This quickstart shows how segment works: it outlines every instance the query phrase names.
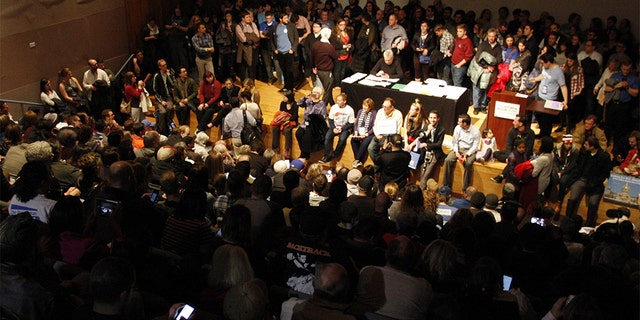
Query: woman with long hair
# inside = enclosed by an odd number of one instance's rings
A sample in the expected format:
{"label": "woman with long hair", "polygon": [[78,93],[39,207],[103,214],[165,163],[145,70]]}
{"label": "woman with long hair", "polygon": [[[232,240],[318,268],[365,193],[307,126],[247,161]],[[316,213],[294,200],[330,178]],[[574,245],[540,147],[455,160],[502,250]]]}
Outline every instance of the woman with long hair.
{"label": "woman with long hair", "polygon": [[341,18],[337,20],[336,26],[333,31],[332,42],[338,54],[338,58],[334,63],[333,75],[334,79],[334,88],[339,88],[342,81],[346,75],[347,64],[350,57],[353,40],[353,33],[351,29],[347,27],[347,21]]}
{"label": "woman with long hair", "polygon": [[135,74],[130,71],[125,73],[125,101],[129,103],[131,107],[131,117],[134,122],[139,123],[142,121],[142,114],[140,106],[141,97],[144,91],[145,85],[144,81],[141,80],[137,81]]}
{"label": "woman with long hair", "polygon": [[409,145],[417,138],[419,134],[424,128],[425,122],[427,118],[423,107],[419,99],[415,99],[411,105],[409,111],[405,117],[404,122],[405,130],[403,131],[404,149],[407,150],[409,149]]}
{"label": "woman with long hair", "polygon": [[86,111],[86,105],[87,101],[83,94],[83,89],[79,82],[73,75],[69,68],[63,68],[58,72],[59,80],[59,84],[58,89],[63,99],[66,103],[71,112],[74,113],[80,110]]}
{"label": "woman with long hair", "polygon": [[40,79],[40,98],[43,104],[45,105],[46,109],[44,113],[48,113],[52,111],[56,113],[60,113],[62,108],[66,107],[66,104],[61,100],[56,91],[52,89],[50,80],[46,78]]}
{"label": "woman with long hair", "polygon": [[280,104],[279,111],[274,118],[274,120],[271,124],[272,128],[272,149],[278,151],[280,146],[280,133],[284,134],[285,140],[284,157],[289,159],[291,155],[293,130],[298,124],[299,115],[298,112],[298,106],[295,100],[293,93],[287,93],[283,95],[283,99]]}
{"label": "woman with long hair", "polygon": [[206,130],[212,119],[214,114],[219,112],[221,110],[220,101],[222,86],[211,71],[206,71],[203,76],[203,80],[200,84],[199,95],[198,94],[200,104],[196,108],[196,114],[198,122],[197,128],[197,132]]}

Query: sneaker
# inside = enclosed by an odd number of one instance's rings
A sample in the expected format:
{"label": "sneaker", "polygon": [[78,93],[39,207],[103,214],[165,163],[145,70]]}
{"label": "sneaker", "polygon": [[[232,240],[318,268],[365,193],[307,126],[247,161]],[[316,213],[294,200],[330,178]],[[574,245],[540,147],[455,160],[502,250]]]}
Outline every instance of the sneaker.
{"label": "sneaker", "polygon": [[504,179],[503,175],[501,173],[500,175],[490,178],[490,180],[496,183],[502,183]]}
{"label": "sneaker", "polygon": [[329,163],[331,161],[325,157],[323,158],[322,159],[318,161],[318,163],[323,164]]}
{"label": "sneaker", "polygon": [[488,111],[485,107],[485,109],[481,109],[480,112],[484,114],[488,114]]}
{"label": "sneaker", "polygon": [[479,113],[479,109],[474,109],[473,113],[474,115],[478,115]]}
{"label": "sneaker", "polygon": [[356,169],[360,166],[362,165],[361,161],[357,160],[354,160],[352,166],[355,170]]}
{"label": "sneaker", "polygon": [[485,159],[482,157],[478,158],[477,157],[477,161],[481,163],[481,164],[485,164]]}

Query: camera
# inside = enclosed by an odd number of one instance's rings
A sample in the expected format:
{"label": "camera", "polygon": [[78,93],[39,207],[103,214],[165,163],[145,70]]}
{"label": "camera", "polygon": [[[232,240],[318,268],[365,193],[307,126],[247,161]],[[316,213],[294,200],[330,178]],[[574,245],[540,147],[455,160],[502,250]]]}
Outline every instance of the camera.
{"label": "camera", "polygon": [[107,199],[96,198],[96,214],[100,216],[109,216],[113,214],[116,210],[120,204],[120,203],[121,202]]}

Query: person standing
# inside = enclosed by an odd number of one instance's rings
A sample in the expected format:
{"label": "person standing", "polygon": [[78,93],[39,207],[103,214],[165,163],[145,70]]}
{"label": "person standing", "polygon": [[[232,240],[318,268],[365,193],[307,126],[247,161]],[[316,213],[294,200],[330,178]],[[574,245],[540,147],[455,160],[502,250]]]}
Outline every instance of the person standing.
{"label": "person standing", "polygon": [[480,140],[480,133],[478,129],[471,124],[471,118],[466,114],[462,114],[458,116],[458,124],[454,130],[452,144],[452,150],[445,159],[445,169],[443,186],[444,185],[451,187],[452,185],[452,175],[454,167],[457,161],[462,162],[465,168],[462,190],[466,190],[471,184],[473,175],[473,165]]}
{"label": "person standing", "polygon": [[467,35],[467,26],[464,24],[459,24],[456,29],[457,35],[454,44],[454,48],[451,54],[451,66],[453,85],[459,87],[463,86],[464,78],[467,73],[469,63],[474,56],[474,46],[471,40]]}
{"label": "person standing", "polygon": [[[95,117],[101,113],[102,109],[107,108],[107,95],[110,82],[108,74],[103,70],[99,68],[97,60],[93,59],[89,59],[88,62],[89,69],[84,74],[82,85],[86,97],[89,101],[92,113]],[[100,82],[107,85],[106,86],[100,85]],[[96,93],[94,97],[94,92]]]}
{"label": "person standing", "polygon": [[191,39],[194,49],[196,53],[195,62],[197,67],[198,73],[197,78],[203,76],[205,71],[209,71],[215,74],[213,65],[212,60],[212,55],[215,51],[213,37],[207,32],[206,28],[206,24],[201,22],[197,26],[197,32]]}
{"label": "person standing", "polygon": [[168,135],[170,131],[169,124],[172,121],[175,110],[172,92],[176,82],[174,72],[172,69],[168,68],[166,61],[163,58],[157,61],[159,70],[154,76],[153,81],[153,88],[155,93],[157,116],[157,122],[156,129],[162,134]]}
{"label": "person standing", "polygon": [[566,214],[568,217],[576,214],[580,202],[583,196],[587,195],[587,218],[585,222],[585,226],[590,227],[595,227],[597,220],[598,210],[600,201],[604,193],[604,181],[608,178],[611,167],[610,155],[605,151],[600,148],[597,138],[590,136],[584,143],[583,147],[580,151],[576,173],[576,181],[572,183],[570,187],[571,195],[567,203],[567,209]]}
{"label": "person standing", "polygon": [[[445,157],[442,146],[444,140],[445,132],[444,128],[439,123],[440,120],[439,111],[434,109],[430,111],[427,119],[428,123],[426,128],[421,132],[420,132],[415,144],[419,143],[421,148],[425,149],[425,155],[422,170],[420,177],[420,184],[425,190],[427,187],[427,181],[430,177],[437,164],[442,161]],[[412,149],[414,145],[409,145],[410,149]]]}
{"label": "person standing", "polygon": [[436,73],[438,78],[446,81],[447,85],[451,85],[453,84],[451,72],[451,49],[454,45],[455,41],[454,36],[449,32],[445,26],[439,24],[435,26],[435,32],[439,39],[438,49],[442,56],[442,60],[436,66]]}
{"label": "person standing", "polygon": [[[608,136],[613,138],[614,146],[625,144],[624,136],[633,129],[633,123],[631,115],[634,107],[632,102],[638,95],[640,86],[639,79],[632,71],[632,64],[631,59],[627,58],[621,61],[620,71],[613,74],[607,83],[605,89],[605,93],[613,92],[613,100],[607,105],[606,112],[606,124],[605,129]],[[635,107],[637,110],[637,101]],[[637,125],[637,117],[635,120]],[[616,95],[619,97],[617,100]]]}
{"label": "person standing", "polygon": [[321,99],[327,104],[332,101],[332,94],[333,76],[332,74],[334,66],[334,62],[338,57],[335,47],[330,42],[331,30],[327,28],[324,28],[320,31],[321,39],[313,44],[311,48],[311,57],[314,75],[316,74],[321,83],[324,94]]}
{"label": "person standing", "polygon": [[[562,98],[563,111],[567,109],[569,96],[568,95],[568,90],[565,81],[565,77],[561,67],[554,63],[554,54],[550,53],[545,53],[540,58],[543,68],[541,74],[532,80],[536,82],[540,82],[537,93],[537,100],[549,100],[556,101]],[[555,116],[543,113],[536,113],[536,117],[540,128],[539,136],[550,136],[554,117]]]}
{"label": "person standing", "polygon": [[253,21],[253,15],[248,11],[243,11],[241,14],[241,22],[235,26],[235,33],[238,46],[236,61],[240,66],[239,75],[243,81],[247,77],[252,79],[256,79],[256,70],[258,58],[258,48],[260,43],[259,32],[257,27]]}
{"label": "person standing", "polygon": [[274,21],[274,15],[270,10],[264,13],[265,20],[259,24],[260,38],[260,44],[262,59],[265,67],[267,83],[271,85],[276,82],[276,77],[273,75],[276,69],[274,65],[274,59],[273,50],[271,47],[271,41],[273,30],[277,25]]}
{"label": "person standing", "polygon": [[493,81],[495,81],[495,76],[498,70],[497,67],[502,61],[502,49],[497,40],[497,30],[492,28],[487,31],[487,40],[482,42],[478,47],[474,59],[471,63],[471,67],[469,70],[469,75],[473,84],[473,105],[474,109],[473,113],[476,115],[481,112],[486,114],[488,105],[487,92]]}
{"label": "person standing", "polygon": [[274,48],[274,53],[283,71],[284,83],[284,90],[292,92],[294,87],[294,73],[293,75],[295,56],[295,51],[298,47],[298,40],[299,38],[294,24],[289,22],[289,16],[283,12],[279,14],[279,24],[275,27],[272,38]]}

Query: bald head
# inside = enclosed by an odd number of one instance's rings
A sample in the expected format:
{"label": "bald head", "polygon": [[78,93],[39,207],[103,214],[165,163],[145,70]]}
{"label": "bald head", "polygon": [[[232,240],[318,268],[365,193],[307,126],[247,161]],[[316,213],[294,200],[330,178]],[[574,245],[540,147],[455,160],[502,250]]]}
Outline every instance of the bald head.
{"label": "bald head", "polygon": [[349,283],[346,269],[341,265],[337,263],[330,263],[324,264],[316,268],[316,276],[314,280],[314,287],[317,293],[319,291],[340,302],[345,297],[349,290]]}
{"label": "bald head", "polygon": [[129,190],[133,187],[134,183],[134,174],[132,166],[128,162],[124,161],[115,161],[109,168],[109,185],[114,188],[125,190]]}

